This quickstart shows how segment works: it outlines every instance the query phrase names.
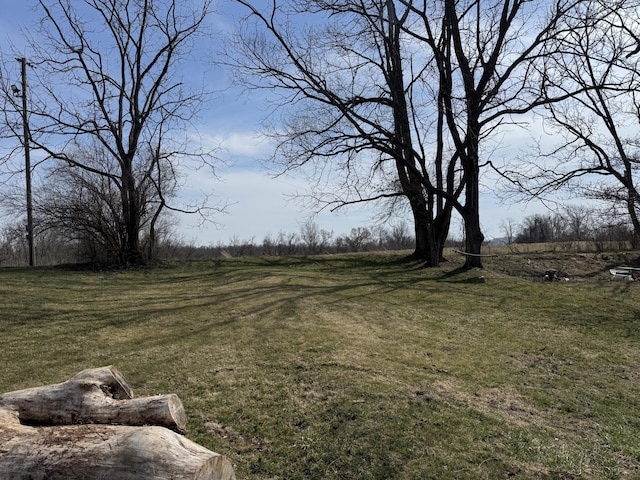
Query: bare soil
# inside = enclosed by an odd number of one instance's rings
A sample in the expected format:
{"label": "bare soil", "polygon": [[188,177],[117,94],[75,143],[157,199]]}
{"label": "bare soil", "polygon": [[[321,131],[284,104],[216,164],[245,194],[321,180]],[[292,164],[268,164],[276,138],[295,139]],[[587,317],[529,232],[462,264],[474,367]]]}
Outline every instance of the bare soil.
{"label": "bare soil", "polygon": [[625,252],[599,253],[567,253],[563,252],[521,253],[512,253],[502,254],[495,257],[489,257],[483,262],[488,274],[492,273],[523,278],[537,279],[545,282],[546,271],[555,270],[558,278],[566,278],[570,281],[599,281],[612,278],[610,269],[620,266],[640,267],[640,253],[636,251],[627,251]]}

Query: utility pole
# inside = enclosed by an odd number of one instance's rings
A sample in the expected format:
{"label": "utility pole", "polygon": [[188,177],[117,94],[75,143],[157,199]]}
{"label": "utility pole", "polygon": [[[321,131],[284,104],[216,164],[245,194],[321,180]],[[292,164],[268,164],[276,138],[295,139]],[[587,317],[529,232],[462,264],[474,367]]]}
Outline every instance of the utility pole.
{"label": "utility pole", "polygon": [[27,225],[26,229],[27,233],[28,247],[29,266],[35,266],[34,238],[33,231],[33,216],[32,195],[31,172],[30,149],[30,135],[27,108],[27,76],[26,72],[27,62],[25,57],[15,59],[21,63],[21,76],[22,86],[21,93],[14,88],[13,90],[16,95],[20,94],[22,98],[22,108],[23,130],[24,141],[25,161],[26,189],[27,213]]}

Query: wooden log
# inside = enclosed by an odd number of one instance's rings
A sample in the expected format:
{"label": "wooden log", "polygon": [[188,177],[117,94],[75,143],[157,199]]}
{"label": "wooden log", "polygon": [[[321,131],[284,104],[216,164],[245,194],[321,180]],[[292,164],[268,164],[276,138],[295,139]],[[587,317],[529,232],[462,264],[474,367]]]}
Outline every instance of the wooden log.
{"label": "wooden log", "polygon": [[31,480],[35,479],[64,480],[78,479],[91,480],[105,479],[134,480],[234,480],[235,476],[232,465],[226,458],[205,448],[166,428],[157,426],[139,427],[112,425],[76,425],[36,427],[21,424],[18,410],[0,407],[0,480]]}
{"label": "wooden log", "polygon": [[0,407],[13,406],[17,408],[22,423],[36,425],[68,425],[93,423],[130,425],[134,426],[151,425],[164,426],[182,433],[186,427],[186,415],[182,403],[177,395],[173,394],[134,398],[132,390],[123,375],[112,366],[83,370],[65,382],[57,384],[36,387],[0,394]]}
{"label": "wooden log", "polygon": [[475,257],[497,257],[500,255],[496,254],[478,254],[470,253],[454,249],[454,252],[464,256]]}

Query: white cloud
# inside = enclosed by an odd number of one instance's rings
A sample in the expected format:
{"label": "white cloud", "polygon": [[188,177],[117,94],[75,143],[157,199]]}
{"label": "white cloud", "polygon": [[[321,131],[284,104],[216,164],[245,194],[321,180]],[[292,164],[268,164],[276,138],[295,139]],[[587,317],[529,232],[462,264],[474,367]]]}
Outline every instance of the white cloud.
{"label": "white cloud", "polygon": [[[276,236],[279,232],[292,233],[299,233],[301,225],[314,213],[304,209],[295,200],[295,194],[306,189],[303,178],[291,176],[274,178],[266,174],[253,170],[232,170],[223,174],[221,180],[204,183],[201,178],[198,182],[200,187],[208,186],[218,200],[229,202],[226,214],[217,216],[214,220],[220,223],[219,227],[209,224],[198,228],[198,217],[181,216],[182,236],[203,245],[223,243],[234,237],[243,240],[253,239],[259,243],[268,235]],[[371,226],[371,211],[353,208],[341,213],[323,212],[314,217],[313,221],[322,229],[332,231],[337,235],[347,233],[354,227]]]}
{"label": "white cloud", "polygon": [[189,136],[190,141],[202,145],[203,149],[216,152],[217,156],[226,160],[231,160],[241,157],[257,159],[266,157],[271,148],[269,140],[261,133],[249,131],[236,131],[226,132],[218,130],[219,133],[209,134],[208,133],[192,132]]}
{"label": "white cloud", "polygon": [[236,157],[247,157],[255,159],[266,156],[271,148],[268,139],[261,134],[252,132],[236,132],[220,137],[220,144],[226,154],[232,159]]}

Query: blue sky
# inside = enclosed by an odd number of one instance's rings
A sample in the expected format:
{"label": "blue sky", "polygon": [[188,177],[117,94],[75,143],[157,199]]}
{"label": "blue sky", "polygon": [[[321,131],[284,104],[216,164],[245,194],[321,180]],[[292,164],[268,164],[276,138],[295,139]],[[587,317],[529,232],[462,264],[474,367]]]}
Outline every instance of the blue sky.
{"label": "blue sky", "polygon": [[[199,225],[199,219],[195,217],[179,216],[179,234],[183,240],[204,245],[223,243],[234,237],[241,240],[252,239],[259,244],[266,235],[276,236],[279,232],[296,233],[313,212],[306,210],[292,198],[296,193],[305,191],[305,181],[301,175],[292,175],[273,178],[259,160],[269,155],[270,145],[259,135],[260,126],[265,114],[263,99],[255,92],[244,93],[230,81],[230,76],[221,67],[213,66],[208,72],[209,81],[221,90],[200,117],[199,134],[224,147],[217,154],[226,161],[218,170],[218,180],[201,171],[188,173],[182,194],[186,195],[204,192],[220,203],[228,203],[227,212],[214,218],[216,224]],[[0,50],[5,61],[13,61],[13,47],[21,51],[25,48],[22,30],[32,26],[39,17],[31,6],[34,2],[4,1],[0,15]],[[481,217],[485,235],[488,239],[502,236],[501,222],[508,218],[518,221],[524,216],[542,210],[538,204],[526,205],[518,204],[507,206],[502,204],[486,188],[481,197],[482,205]],[[320,228],[333,232],[337,235],[348,233],[351,228],[373,226],[376,212],[364,206],[344,208],[338,212],[322,212],[313,218]],[[222,2],[217,16],[212,18],[211,29],[232,28],[233,16],[228,12],[230,2]],[[509,137],[511,144],[526,142],[525,132],[513,132]],[[454,227],[451,234],[461,236],[460,227]],[[411,223],[409,217],[403,219],[410,227]],[[494,181],[487,178],[489,186]],[[29,56],[27,50],[22,55]]]}

